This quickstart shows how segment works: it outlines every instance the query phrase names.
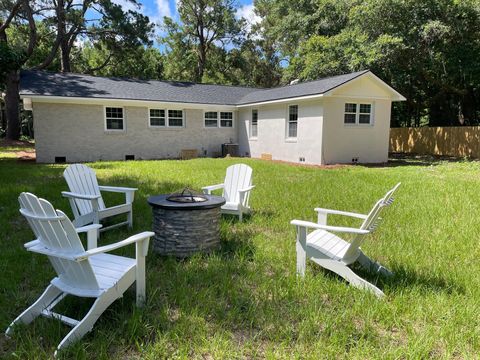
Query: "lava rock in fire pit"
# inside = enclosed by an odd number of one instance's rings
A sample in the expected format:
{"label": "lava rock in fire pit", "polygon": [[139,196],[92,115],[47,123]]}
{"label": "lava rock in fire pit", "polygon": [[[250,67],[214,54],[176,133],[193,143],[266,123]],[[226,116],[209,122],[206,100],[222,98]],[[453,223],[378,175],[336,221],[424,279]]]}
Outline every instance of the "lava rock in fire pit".
{"label": "lava rock in fire pit", "polygon": [[148,203],[152,206],[153,216],[153,230],[155,234],[153,241],[153,250],[158,254],[183,258],[190,256],[198,252],[209,252],[219,246],[220,240],[219,228],[220,226],[220,207],[226,203],[224,197],[195,193],[186,187],[182,192],[171,194],[167,194],[152,196],[148,197]]}

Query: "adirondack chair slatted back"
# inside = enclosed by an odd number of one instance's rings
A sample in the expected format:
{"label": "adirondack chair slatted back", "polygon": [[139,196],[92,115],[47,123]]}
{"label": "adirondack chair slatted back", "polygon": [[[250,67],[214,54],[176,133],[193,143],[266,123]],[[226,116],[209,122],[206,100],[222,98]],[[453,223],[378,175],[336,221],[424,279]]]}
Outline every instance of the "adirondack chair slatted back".
{"label": "adirondack chair slatted back", "polygon": [[[63,175],[71,192],[84,195],[101,195],[98,184],[95,172],[88,166],[81,164],[72,164],[64,171]],[[93,210],[91,201],[79,199],[74,200],[79,215],[83,215],[91,213]],[[98,200],[99,209],[105,209],[105,205],[101,196]]]}
{"label": "adirondack chair slatted back", "polygon": [[[364,230],[368,230],[371,232],[375,231],[379,224],[381,220],[380,216],[384,209],[392,204],[394,200],[393,195],[399,187],[401,183],[398,183],[395,187],[388,191],[384,197],[377,201],[362,224],[360,229]],[[352,241],[349,248],[345,254],[343,259],[346,259],[356,255],[360,246],[361,246],[364,240],[365,235],[357,235]]]}
{"label": "adirondack chair slatted back", "polygon": [[[251,185],[252,185],[252,168],[247,165],[243,164],[236,164],[228,167],[226,171],[226,176],[224,182],[224,187],[223,196],[227,202],[231,202],[238,203],[240,200],[238,190],[244,189]],[[249,193],[247,193],[244,199],[243,206],[248,206],[249,198]]]}
{"label": "adirondack chair slatted back", "polygon": [[[73,225],[66,215],[60,210],[55,211],[53,207],[48,201],[41,199],[30,193],[21,193],[19,197],[20,211],[27,220],[30,226],[41,246],[51,251],[57,252],[63,255],[71,255],[83,253],[85,250],[77,233]],[[76,288],[97,290],[99,286],[91,265],[88,259],[79,262],[57,257],[53,255],[47,255],[61,282]]]}
{"label": "adirondack chair slatted back", "polygon": [[399,182],[395,187],[388,191],[384,197],[377,202],[370,212],[368,216],[362,224],[361,229],[365,229],[370,231],[374,231],[378,226],[381,220],[380,216],[384,209],[392,204],[394,200],[393,195],[400,185]]}

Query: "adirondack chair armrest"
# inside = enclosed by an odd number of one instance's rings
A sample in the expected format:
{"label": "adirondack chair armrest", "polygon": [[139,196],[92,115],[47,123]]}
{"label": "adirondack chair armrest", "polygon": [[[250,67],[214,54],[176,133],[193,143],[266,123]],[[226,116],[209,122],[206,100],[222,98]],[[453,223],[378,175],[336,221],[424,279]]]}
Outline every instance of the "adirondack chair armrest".
{"label": "adirondack chair armrest", "polygon": [[70,198],[85,200],[96,200],[102,197],[99,195],[90,195],[74,193],[72,192],[62,191],[62,195],[65,197]]}
{"label": "adirondack chair armrest", "polygon": [[371,231],[356,228],[346,227],[342,227],[323,225],[307,221],[299,220],[292,220],[290,224],[301,227],[310,228],[334,232],[350,233],[360,235],[368,234]]}
{"label": "adirondack chair armrest", "polygon": [[78,233],[87,233],[87,246],[88,250],[93,249],[97,247],[97,242],[99,233],[99,229],[104,225],[98,224],[92,224],[85,226],[76,228],[75,231]]}
{"label": "adirondack chair armrest", "polygon": [[222,189],[224,188],[224,184],[222,183],[223,184],[219,184],[203,187],[202,188],[202,192],[203,190],[204,194],[211,194],[211,192],[215,190]]}
{"label": "adirondack chair armrest", "polygon": [[126,201],[127,205],[133,203],[135,191],[139,190],[137,189],[139,188],[118,187],[110,186],[99,186],[100,191],[113,192],[121,193],[125,193]]}
{"label": "adirondack chair armrest", "polygon": [[[141,242],[147,240],[153,236],[155,233],[147,231],[148,232],[143,232],[132,236],[124,240],[111,244],[91,249],[79,255],[74,259],[77,261],[81,261],[91,256],[96,255],[102,253],[109,252],[128,245],[135,243]],[[142,250],[143,250],[141,255],[146,256],[148,249],[148,240],[146,243]]]}
{"label": "adirondack chair armrest", "polygon": [[134,192],[138,190],[138,188],[119,187],[109,186],[99,186],[99,188],[101,191],[114,192],[119,192],[123,193],[130,192]]}
{"label": "adirondack chair armrest", "polygon": [[98,229],[102,228],[103,225],[101,224],[91,224],[81,227],[75,228],[75,231],[78,233],[83,233],[94,230],[98,230]]}
{"label": "adirondack chair armrest", "polygon": [[238,191],[240,194],[245,193],[251,191],[254,187],[255,189],[255,185],[250,185],[252,186],[249,186],[246,188],[238,190]]}
{"label": "adirondack chair armrest", "polygon": [[344,211],[330,209],[320,208],[316,208],[313,210],[319,213],[336,215],[340,215],[344,216],[353,217],[361,219],[365,219],[369,216],[367,215],[352,212],[348,212]]}

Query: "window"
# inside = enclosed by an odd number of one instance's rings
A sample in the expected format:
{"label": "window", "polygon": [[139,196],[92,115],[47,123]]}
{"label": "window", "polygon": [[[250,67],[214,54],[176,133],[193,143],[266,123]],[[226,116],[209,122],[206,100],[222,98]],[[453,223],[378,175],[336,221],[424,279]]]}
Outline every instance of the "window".
{"label": "window", "polygon": [[205,112],[204,119],[204,123],[205,127],[218,127],[218,114],[219,113],[210,111],[211,112]]}
{"label": "window", "polygon": [[250,129],[250,137],[255,138],[258,136],[258,110],[254,109],[253,111],[252,109],[252,115]]}
{"label": "window", "polygon": [[171,127],[183,127],[183,111],[181,110],[168,110],[168,126]]}
{"label": "window", "polygon": [[298,105],[290,105],[288,109],[288,116],[287,133],[287,137],[290,138],[295,138],[297,137],[297,133],[298,113]]}
{"label": "window", "polygon": [[360,124],[367,125],[371,124],[372,104],[364,104],[346,103],[345,105],[344,124]]}
{"label": "window", "polygon": [[347,124],[355,124],[356,122],[356,112],[357,104],[347,103],[345,104],[345,108],[344,123]]}
{"label": "window", "polygon": [[371,116],[371,104],[360,104],[359,117],[359,124],[370,124]]}
{"label": "window", "polygon": [[149,123],[151,127],[165,127],[166,125],[166,117],[165,110],[163,109],[150,109],[149,112]]}
{"label": "window", "polygon": [[123,108],[109,107],[105,107],[106,131],[107,130],[120,130],[120,131],[124,130],[124,125]]}
{"label": "window", "polygon": [[[215,128],[220,127],[225,128],[229,128],[233,127],[233,112],[224,112],[208,111],[204,113],[204,126],[207,128]],[[220,123],[219,121],[220,118]]]}
{"label": "window", "polygon": [[233,127],[233,112],[220,112],[220,127]]}

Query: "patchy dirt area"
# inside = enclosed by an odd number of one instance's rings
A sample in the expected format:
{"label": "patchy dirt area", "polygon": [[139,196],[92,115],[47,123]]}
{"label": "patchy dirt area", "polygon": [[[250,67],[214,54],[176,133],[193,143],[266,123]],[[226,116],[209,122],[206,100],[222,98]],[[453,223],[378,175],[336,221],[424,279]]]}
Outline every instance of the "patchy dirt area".
{"label": "patchy dirt area", "polygon": [[15,140],[8,140],[4,139],[0,141],[0,153],[5,153],[11,156],[8,157],[16,158],[20,161],[35,161],[36,157],[34,142]]}

